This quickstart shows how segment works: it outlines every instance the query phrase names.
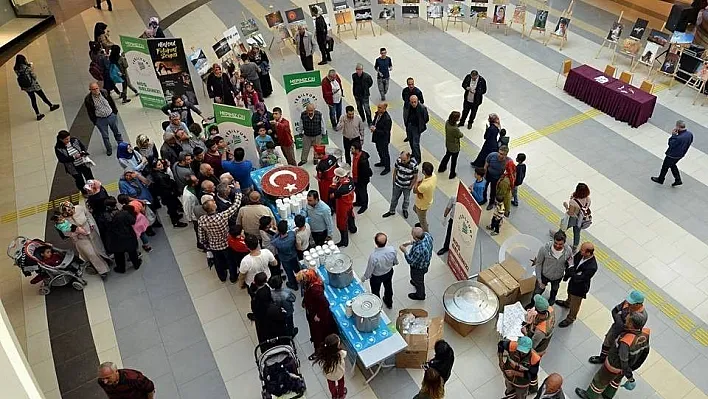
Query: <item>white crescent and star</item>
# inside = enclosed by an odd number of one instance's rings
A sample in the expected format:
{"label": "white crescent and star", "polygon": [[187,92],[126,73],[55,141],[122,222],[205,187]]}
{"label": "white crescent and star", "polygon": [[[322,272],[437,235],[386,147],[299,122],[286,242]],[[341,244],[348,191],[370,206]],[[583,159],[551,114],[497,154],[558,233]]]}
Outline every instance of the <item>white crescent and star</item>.
{"label": "white crescent and star", "polygon": [[[286,169],[284,170],[276,171],[268,179],[270,184],[274,187],[280,187],[275,181],[279,176],[286,175],[292,176],[294,182],[297,178],[296,172],[291,171]],[[296,191],[297,189],[296,185],[292,183],[288,183],[284,188],[290,192]]]}

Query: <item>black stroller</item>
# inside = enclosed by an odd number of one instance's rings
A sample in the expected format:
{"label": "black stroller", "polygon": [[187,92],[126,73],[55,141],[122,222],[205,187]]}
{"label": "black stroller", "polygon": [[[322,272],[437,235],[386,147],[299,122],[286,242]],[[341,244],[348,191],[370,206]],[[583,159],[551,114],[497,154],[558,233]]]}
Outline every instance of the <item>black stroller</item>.
{"label": "black stroller", "polygon": [[303,398],[306,388],[304,377],[300,372],[300,362],[298,358],[294,340],[290,337],[283,336],[265,341],[258,345],[254,351],[254,355],[262,385],[262,399],[290,399]]}

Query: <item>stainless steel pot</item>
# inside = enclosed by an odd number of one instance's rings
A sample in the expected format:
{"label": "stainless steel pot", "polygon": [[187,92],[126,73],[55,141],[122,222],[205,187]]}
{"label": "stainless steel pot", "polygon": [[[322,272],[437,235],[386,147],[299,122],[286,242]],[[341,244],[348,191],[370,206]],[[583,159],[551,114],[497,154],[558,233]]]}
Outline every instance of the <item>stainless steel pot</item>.
{"label": "stainless steel pot", "polygon": [[327,270],[329,285],[330,285],[336,288],[343,288],[349,286],[354,279],[352,267],[353,263],[352,259],[347,255],[343,253],[337,253],[330,256],[325,264],[325,269]]}
{"label": "stainless steel pot", "polygon": [[380,315],[383,304],[381,299],[376,295],[369,293],[363,293],[352,299],[352,308],[353,316],[355,319],[355,325],[358,331],[363,332],[371,332],[379,326],[380,322]]}

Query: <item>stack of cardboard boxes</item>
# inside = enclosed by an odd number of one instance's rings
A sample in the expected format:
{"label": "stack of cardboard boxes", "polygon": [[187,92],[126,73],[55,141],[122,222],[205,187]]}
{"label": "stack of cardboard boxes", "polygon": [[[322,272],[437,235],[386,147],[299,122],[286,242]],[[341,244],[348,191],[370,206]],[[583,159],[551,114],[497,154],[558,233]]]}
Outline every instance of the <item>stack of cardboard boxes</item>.
{"label": "stack of cardboard boxes", "polygon": [[499,298],[499,304],[500,308],[507,305],[526,298],[523,297],[534,291],[536,277],[527,272],[518,262],[508,255],[504,262],[495,264],[487,269],[481,271],[478,277],[478,281],[486,285],[492,289]]}
{"label": "stack of cardboard boxes", "polygon": [[434,344],[443,337],[443,318],[430,318],[427,333],[419,334],[414,334],[406,333],[402,327],[402,320],[406,314],[412,314],[417,318],[428,318],[428,313],[422,309],[404,309],[399,312],[399,316],[396,323],[397,329],[408,345],[406,349],[395,355],[396,367],[401,368],[418,368],[430,358],[434,355]]}

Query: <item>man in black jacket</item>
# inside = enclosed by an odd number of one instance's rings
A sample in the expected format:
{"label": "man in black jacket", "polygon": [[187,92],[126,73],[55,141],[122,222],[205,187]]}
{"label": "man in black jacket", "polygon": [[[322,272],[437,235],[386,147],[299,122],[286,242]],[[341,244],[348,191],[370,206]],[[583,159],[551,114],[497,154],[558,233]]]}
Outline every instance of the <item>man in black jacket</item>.
{"label": "man in black jacket", "polygon": [[479,75],[478,71],[472,70],[470,74],[466,75],[462,83],[463,90],[465,90],[463,100],[463,112],[458,126],[463,126],[469,113],[469,121],[467,124],[467,129],[471,129],[473,123],[476,116],[479,105],[482,103],[483,97],[487,90],[486,80]]}
{"label": "man in black jacket", "polygon": [[315,25],[315,32],[316,40],[323,59],[317,65],[324,65],[331,61],[331,55],[327,48],[327,43],[326,45],[328,27],[319,7],[318,5],[313,8],[313,14]]}
{"label": "man in black jacket", "polygon": [[85,163],[85,158],[88,154],[86,147],[78,138],[71,137],[69,132],[65,130],[60,130],[57,135],[57,141],[55,145],[55,154],[59,163],[63,164],[66,172],[74,178],[76,186],[82,193],[85,193],[84,185],[86,180],[90,180],[94,179],[90,166]]}
{"label": "man in black jacket", "polygon": [[368,191],[367,187],[373,174],[373,172],[370,167],[368,152],[362,150],[361,142],[356,141],[351,145],[352,165],[352,175],[355,185],[355,193],[356,199],[354,205],[362,207],[356,212],[360,214],[364,213],[368,208]]}
{"label": "man in black jacket", "polygon": [[118,110],[114,101],[106,90],[100,88],[97,82],[92,82],[89,86],[90,93],[85,97],[84,104],[87,110],[88,116],[91,121],[99,130],[101,134],[106,152],[109,157],[112,153],[112,149],[108,133],[109,126],[114,135],[116,142],[119,143],[123,141],[122,136],[116,124]]}
{"label": "man in black jacket", "polygon": [[352,74],[352,82],[353,86],[352,91],[356,104],[358,112],[362,120],[366,120],[367,124],[371,126],[372,122],[371,111],[369,102],[370,94],[370,88],[373,84],[373,79],[369,74],[363,71],[363,65],[359,63],[356,66],[356,72]]}
{"label": "man in black jacket", "polygon": [[411,150],[411,154],[418,164],[422,163],[420,145],[420,139],[421,135],[427,128],[426,124],[429,122],[429,114],[427,108],[421,103],[419,103],[418,97],[414,95],[410,97],[410,105],[405,120],[406,136],[410,143]]}
{"label": "man in black jacket", "polygon": [[380,161],[373,166],[385,168],[380,175],[385,175],[389,173],[391,169],[391,163],[390,159],[389,146],[391,135],[392,121],[390,116],[387,111],[388,104],[384,102],[378,103],[377,110],[372,125],[370,129],[372,133],[372,141],[376,144],[376,149],[380,159]]}
{"label": "man in black jacket", "polygon": [[582,301],[586,296],[589,291],[591,279],[597,271],[598,268],[596,259],[594,256],[594,245],[590,242],[586,242],[581,245],[580,251],[574,257],[574,266],[566,269],[564,280],[569,280],[567,288],[568,298],[564,300],[555,301],[559,307],[569,308],[569,312],[565,319],[559,323],[559,327],[566,327],[570,325],[575,321],[581,305]]}
{"label": "man in black jacket", "polygon": [[[414,95],[416,96],[420,104],[424,104],[424,100],[422,91],[418,88],[415,85],[414,79],[410,76],[407,80],[407,87],[402,89],[402,99],[404,103],[403,112],[404,123],[407,118],[407,113],[410,106],[410,97]],[[408,142],[408,137],[404,141]]]}

